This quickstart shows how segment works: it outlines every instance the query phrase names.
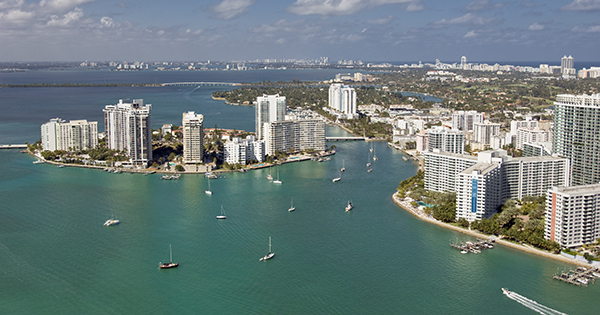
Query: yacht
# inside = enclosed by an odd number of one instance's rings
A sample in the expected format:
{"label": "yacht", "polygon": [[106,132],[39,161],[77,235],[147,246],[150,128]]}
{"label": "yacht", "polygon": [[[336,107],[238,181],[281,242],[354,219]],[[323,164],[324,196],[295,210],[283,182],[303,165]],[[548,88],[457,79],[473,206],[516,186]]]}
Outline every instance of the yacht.
{"label": "yacht", "polygon": [[121,222],[117,219],[110,219],[108,220],[102,225],[107,226],[112,226],[120,223]]}
{"label": "yacht", "polygon": [[279,178],[279,172],[277,168],[277,179],[272,181],[273,183],[278,184],[282,184],[282,180],[281,182]]}
{"label": "yacht", "polygon": [[177,267],[179,266],[179,263],[173,263],[172,260],[172,255],[171,244],[169,245],[170,251],[170,261],[169,263],[165,263],[159,262],[159,268],[161,269],[165,269]]}
{"label": "yacht", "polygon": [[292,196],[291,203],[291,207],[287,210],[290,212],[294,211],[296,209],[293,205],[293,198]]}
{"label": "yacht", "polygon": [[216,216],[217,219],[226,219],[226,215],[223,209],[223,206],[221,206],[221,214]]}
{"label": "yacht", "polygon": [[261,261],[265,261],[270,259],[273,258],[275,254],[271,251],[271,237],[269,237],[269,250],[268,254],[258,260]]}
{"label": "yacht", "polygon": [[211,195],[212,195],[212,192],[210,188],[210,179],[208,179],[208,190],[205,191],[206,194]]}

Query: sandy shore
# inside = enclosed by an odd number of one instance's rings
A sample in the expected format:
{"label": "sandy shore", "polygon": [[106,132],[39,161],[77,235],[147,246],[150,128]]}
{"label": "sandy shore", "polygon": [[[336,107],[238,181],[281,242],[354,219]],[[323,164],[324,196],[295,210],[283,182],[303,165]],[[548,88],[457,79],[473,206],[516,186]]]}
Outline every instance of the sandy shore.
{"label": "sandy shore", "polygon": [[[433,218],[422,210],[414,207],[410,203],[410,201],[402,200],[399,196],[397,191],[392,197],[395,203],[410,213],[425,221],[450,229],[482,239],[488,239],[492,236],[475,231],[466,229],[442,222]],[[519,250],[533,254],[561,261],[566,263],[588,267],[592,267],[592,265],[581,261],[565,257],[559,254],[555,254],[531,247],[528,247],[523,245],[500,239],[496,239],[496,244],[499,244]]]}

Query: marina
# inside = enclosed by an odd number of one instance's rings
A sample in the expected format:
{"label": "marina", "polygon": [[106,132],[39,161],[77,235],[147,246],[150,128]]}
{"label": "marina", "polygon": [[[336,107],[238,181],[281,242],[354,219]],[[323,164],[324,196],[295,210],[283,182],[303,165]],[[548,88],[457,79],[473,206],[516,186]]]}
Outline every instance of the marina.
{"label": "marina", "polygon": [[589,268],[581,267],[577,267],[576,269],[562,272],[554,274],[552,278],[558,280],[575,285],[580,286],[588,286],[589,283],[593,284],[596,278],[600,278],[600,267]]}

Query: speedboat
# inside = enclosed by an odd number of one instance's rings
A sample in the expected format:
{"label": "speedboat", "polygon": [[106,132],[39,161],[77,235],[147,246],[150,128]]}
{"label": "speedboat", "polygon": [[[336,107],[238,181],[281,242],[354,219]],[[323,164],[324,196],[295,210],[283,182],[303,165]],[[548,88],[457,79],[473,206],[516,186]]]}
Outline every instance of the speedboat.
{"label": "speedboat", "polygon": [[505,295],[509,296],[511,292],[505,288],[502,288],[503,295],[504,293]]}
{"label": "speedboat", "polygon": [[337,178],[332,179],[332,182],[337,182],[341,180],[341,177],[337,177]]}
{"label": "speedboat", "polygon": [[112,226],[120,223],[121,222],[117,219],[111,219],[107,220],[104,224],[104,226]]}
{"label": "speedboat", "polygon": [[345,210],[346,212],[351,210],[353,209],[353,205],[350,200],[345,208]]}

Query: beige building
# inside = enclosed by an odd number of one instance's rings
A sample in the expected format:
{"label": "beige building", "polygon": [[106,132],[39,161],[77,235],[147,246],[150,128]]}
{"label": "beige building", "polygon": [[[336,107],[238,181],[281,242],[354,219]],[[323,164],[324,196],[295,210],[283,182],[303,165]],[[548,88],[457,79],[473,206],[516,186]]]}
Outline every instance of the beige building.
{"label": "beige building", "polygon": [[203,147],[203,139],[204,135],[203,128],[203,115],[191,111],[182,115],[183,148],[183,160],[185,164],[203,163],[204,148]]}

